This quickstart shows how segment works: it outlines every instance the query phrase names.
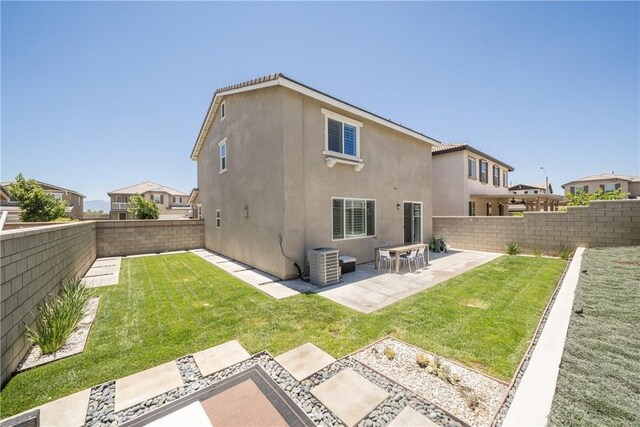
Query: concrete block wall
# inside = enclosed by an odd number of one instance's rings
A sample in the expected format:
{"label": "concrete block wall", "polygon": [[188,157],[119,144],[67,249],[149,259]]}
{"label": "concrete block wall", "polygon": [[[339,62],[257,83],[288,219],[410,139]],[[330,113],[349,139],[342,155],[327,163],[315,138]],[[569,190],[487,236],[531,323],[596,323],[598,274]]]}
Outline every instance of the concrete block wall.
{"label": "concrete block wall", "polygon": [[103,221],[95,222],[96,226],[97,256],[101,257],[129,255],[193,249],[204,247],[204,220],[135,220],[115,221]]}
{"label": "concrete block wall", "polygon": [[640,200],[620,200],[618,201],[596,201],[585,207],[568,207],[566,212],[525,212],[523,217],[433,217],[433,232],[435,237],[444,239],[448,245],[456,248],[500,252],[504,252],[506,243],[516,242],[526,251],[530,252],[536,249],[540,249],[553,256],[560,247],[574,248],[578,246],[592,247],[640,245]]}
{"label": "concrete block wall", "polygon": [[32,325],[37,311],[37,305],[49,295],[57,293],[61,281],[66,278],[81,277],[89,268],[96,257],[96,241],[95,222],[85,222],[3,231],[0,235],[0,272],[1,276],[0,289],[0,333],[1,383],[4,384],[30,347],[24,334],[26,325]]}

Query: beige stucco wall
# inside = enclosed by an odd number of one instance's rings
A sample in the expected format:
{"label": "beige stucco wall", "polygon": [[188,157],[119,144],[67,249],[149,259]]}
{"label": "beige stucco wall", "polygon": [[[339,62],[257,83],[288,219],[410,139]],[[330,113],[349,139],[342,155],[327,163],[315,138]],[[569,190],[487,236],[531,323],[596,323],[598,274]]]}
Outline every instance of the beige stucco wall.
{"label": "beige stucco wall", "polygon": [[632,197],[640,197],[640,181],[636,182],[628,183],[628,191]]}
{"label": "beige stucco wall", "polygon": [[[300,197],[304,200],[303,217],[304,241],[303,250],[295,256],[297,260],[306,259],[306,251],[315,247],[327,246],[339,249],[341,253],[355,257],[358,263],[372,261],[374,257],[374,247],[382,244],[403,241],[403,209],[398,210],[396,205],[405,201],[423,202],[423,239],[430,237],[432,208],[431,195],[431,145],[395,131],[376,123],[358,117],[292,91],[285,90],[285,104],[293,109],[302,104],[301,114],[286,116],[295,136],[291,139],[294,145],[301,135],[303,143],[302,149],[297,151],[302,160],[294,159],[286,164],[302,164],[289,179],[300,184],[285,195],[286,200]],[[323,152],[325,144],[325,122],[322,108],[362,122],[360,138],[360,154],[366,166],[357,173],[351,165],[337,164],[332,168],[327,167]],[[332,197],[376,199],[376,227],[377,237],[332,241]],[[296,229],[301,227],[297,222]]]}
{"label": "beige stucco wall", "polygon": [[[197,158],[199,201],[203,206],[202,212],[205,223],[205,244],[207,248],[216,251],[280,277],[286,273],[286,262],[279,249],[278,236],[282,234],[285,213],[284,200],[284,177],[282,92],[277,88],[268,88],[263,90],[241,93],[226,98],[226,118],[221,121],[220,110]],[[220,175],[218,143],[227,137],[227,171]],[[221,210],[221,228],[216,228],[215,209]],[[248,211],[248,217],[242,215],[246,207]]]}
{"label": "beige stucco wall", "polygon": [[448,215],[463,216],[468,214],[468,207],[469,195],[468,190],[467,165],[465,155],[466,151],[457,151],[433,156],[432,162],[433,168],[432,178],[433,184],[433,216]]}
{"label": "beige stucco wall", "polygon": [[621,180],[615,179],[610,179],[608,180],[586,181],[575,182],[571,184],[565,185],[564,190],[564,194],[566,195],[571,193],[570,189],[574,186],[577,190],[580,187],[588,186],[589,193],[592,193],[600,189],[600,185],[614,184],[620,184],[620,188],[623,193],[630,193],[628,181]]}
{"label": "beige stucco wall", "polygon": [[548,254],[554,255],[559,247],[574,248],[578,246],[594,247],[605,246],[640,245],[640,200],[622,200],[620,201],[596,201],[585,207],[568,207],[566,212],[525,212],[523,217],[433,217],[434,234],[444,238],[447,243],[453,248],[503,252],[507,243],[516,242],[528,252],[538,248],[543,250]]}
{"label": "beige stucco wall", "polygon": [[[221,122],[219,112],[198,156],[198,177],[199,199],[203,206],[206,247],[280,277],[293,277],[297,270],[280,252],[279,239],[282,235],[284,252],[304,269],[307,249],[320,246],[335,247],[361,262],[372,261],[374,247],[380,244],[403,241],[403,212],[395,207],[404,201],[423,201],[423,235],[426,241],[431,235],[431,145],[321,103],[289,89],[275,87],[227,96],[226,101],[227,117]],[[357,173],[352,166],[339,164],[332,168],[326,167],[324,118],[321,107],[365,123],[360,133],[361,155],[365,163],[364,169]],[[376,199],[377,236],[345,241],[332,241],[332,197]],[[218,142],[227,137],[228,171],[219,175]],[[222,228],[215,228],[215,209],[221,209]],[[250,211],[247,219],[242,214],[245,206]]]}
{"label": "beige stucco wall", "polygon": [[61,281],[66,278],[81,277],[96,259],[96,226],[94,222],[79,222],[73,223],[6,231],[0,232],[1,251],[1,280],[0,288],[1,312],[0,329],[2,334],[0,344],[2,372],[1,377],[2,385],[6,381],[28,350],[29,344],[24,334],[25,326],[33,323],[37,305],[47,297],[57,292]]}

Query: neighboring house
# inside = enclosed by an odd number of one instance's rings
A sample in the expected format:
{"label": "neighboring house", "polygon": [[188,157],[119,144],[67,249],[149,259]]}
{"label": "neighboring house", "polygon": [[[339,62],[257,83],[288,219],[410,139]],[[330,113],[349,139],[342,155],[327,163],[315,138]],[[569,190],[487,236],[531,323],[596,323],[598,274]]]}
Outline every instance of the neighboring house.
{"label": "neighboring house", "polygon": [[131,215],[128,211],[129,205],[129,198],[133,195],[138,194],[142,195],[145,199],[153,200],[160,208],[160,219],[179,219],[188,217],[189,205],[188,203],[189,195],[185,193],[163,185],[147,181],[142,183],[119,189],[108,192],[111,204],[110,219],[115,220],[123,220],[132,219]]}
{"label": "neighboring house", "polygon": [[202,219],[202,205],[198,199],[198,195],[199,191],[198,188],[193,188],[189,196],[188,203],[190,207],[189,213],[189,217],[193,219]]}
{"label": "neighboring house", "polygon": [[620,189],[622,193],[628,193],[629,198],[636,198],[640,197],[640,176],[617,174],[613,172],[593,175],[580,178],[562,185],[565,195],[570,194],[575,194],[579,189],[587,193],[592,193],[600,189],[606,192],[613,191]]}
{"label": "neighboring house", "polygon": [[552,192],[551,184],[550,183],[548,192],[544,183],[540,184],[520,184],[513,186],[509,187],[509,193],[518,195],[527,194],[551,194]]}
{"label": "neighboring house", "polygon": [[[52,194],[58,201],[67,201],[66,214],[70,217],[75,219],[83,217],[83,203],[85,196],[76,191],[60,187],[36,180],[36,181],[42,188],[44,192]],[[11,199],[7,188],[13,181],[9,181],[0,183],[0,200],[1,210],[8,210],[10,216],[7,220],[14,221],[19,221],[19,217],[20,209],[17,201]]]}
{"label": "neighboring house", "polygon": [[508,186],[509,172],[514,171],[513,167],[467,144],[444,144],[433,147],[433,216],[501,216],[508,215],[510,198]]}
{"label": "neighboring house", "polygon": [[307,251],[317,247],[334,247],[343,254],[355,257],[358,263],[373,261],[375,247],[392,242],[425,241],[431,236],[432,225],[431,178],[431,146],[440,144],[434,139],[297,82],[280,73],[216,90],[190,157],[197,162],[198,184],[197,203],[201,204],[205,227],[205,246],[210,249],[282,278],[296,277],[295,262],[305,271]]}

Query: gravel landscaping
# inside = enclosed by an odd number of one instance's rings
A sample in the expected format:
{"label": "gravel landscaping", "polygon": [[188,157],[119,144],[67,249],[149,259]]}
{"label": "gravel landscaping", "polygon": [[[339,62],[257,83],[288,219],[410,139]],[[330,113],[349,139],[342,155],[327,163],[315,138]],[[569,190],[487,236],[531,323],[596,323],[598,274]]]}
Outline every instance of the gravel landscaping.
{"label": "gravel landscaping", "polygon": [[66,342],[59,350],[49,354],[43,354],[39,346],[35,345],[32,346],[25,357],[17,368],[17,372],[23,371],[38,366],[42,365],[80,353],[84,350],[92,324],[96,316],[99,303],[99,297],[94,297],[87,301],[83,318],[78,323],[75,330],[69,337]]}
{"label": "gravel landscaping", "polygon": [[[391,338],[387,338],[354,354],[353,358],[390,378],[464,421],[473,426],[490,426],[495,412],[497,411],[508,388],[506,384],[447,360],[441,358],[443,369],[448,369],[451,377],[456,379],[456,385],[431,373],[427,369],[419,367],[416,360],[419,355],[424,355],[433,361],[436,355],[422,350]],[[473,396],[477,396],[478,407],[472,409],[466,401]],[[393,359],[389,359],[385,353],[392,349],[394,354]]]}

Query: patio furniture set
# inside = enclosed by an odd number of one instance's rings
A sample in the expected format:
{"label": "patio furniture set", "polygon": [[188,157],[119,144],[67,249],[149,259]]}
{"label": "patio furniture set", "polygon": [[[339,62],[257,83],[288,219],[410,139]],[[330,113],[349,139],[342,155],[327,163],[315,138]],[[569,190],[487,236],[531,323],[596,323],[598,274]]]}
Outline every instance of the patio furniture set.
{"label": "patio furniture set", "polygon": [[400,271],[400,264],[406,265],[411,273],[411,264],[413,263],[416,271],[421,268],[425,268],[429,263],[429,259],[428,244],[420,243],[408,244],[404,243],[402,244],[393,244],[381,246],[375,248],[375,265],[376,269],[380,269],[380,264],[384,263],[391,274],[392,266],[397,275]]}

